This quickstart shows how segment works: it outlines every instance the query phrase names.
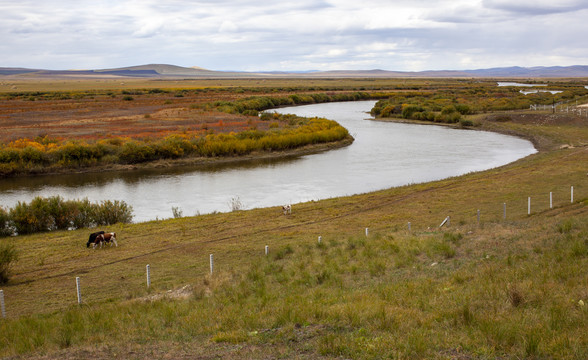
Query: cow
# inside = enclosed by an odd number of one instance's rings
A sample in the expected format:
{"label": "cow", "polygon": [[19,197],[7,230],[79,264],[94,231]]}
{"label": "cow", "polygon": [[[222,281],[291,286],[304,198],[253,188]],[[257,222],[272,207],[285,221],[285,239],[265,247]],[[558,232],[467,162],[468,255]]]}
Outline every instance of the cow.
{"label": "cow", "polygon": [[110,243],[110,247],[113,243],[117,247],[116,233],[114,232],[109,232],[109,233],[102,231],[98,232],[90,235],[91,239],[93,238],[92,242],[89,240],[87,244],[88,248],[91,242],[94,250],[95,249],[96,249],[99,245],[101,249],[105,243]]}
{"label": "cow", "polygon": [[87,248],[89,248],[90,244],[96,243],[95,242],[96,238],[100,235],[104,234],[104,231],[101,231],[97,232],[90,234],[89,239],[87,243]]}
{"label": "cow", "polygon": [[117,247],[116,234],[115,232],[111,232],[109,233],[105,233],[101,235],[103,239],[103,242],[107,243],[111,243],[110,244],[111,247],[114,242],[115,247]]}
{"label": "cow", "polygon": [[116,233],[112,232],[113,233],[106,233],[96,236],[96,240],[94,242],[94,248],[95,250],[99,243],[101,249],[103,245],[105,244],[103,243],[110,243],[110,247],[113,244],[118,247],[118,243],[116,241]]}
{"label": "cow", "polygon": [[292,209],[290,204],[282,206],[283,214],[286,215],[291,214]]}

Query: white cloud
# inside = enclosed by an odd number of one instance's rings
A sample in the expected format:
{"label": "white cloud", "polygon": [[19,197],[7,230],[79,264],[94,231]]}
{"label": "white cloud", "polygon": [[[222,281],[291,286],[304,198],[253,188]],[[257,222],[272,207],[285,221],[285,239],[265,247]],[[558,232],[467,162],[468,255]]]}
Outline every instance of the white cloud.
{"label": "white cloud", "polygon": [[545,0],[395,0],[340,0],[314,1],[310,0],[263,2],[256,0],[119,0],[89,1],[47,0],[43,1],[24,0],[17,2],[0,2],[0,66],[18,66],[61,69],[70,68],[115,67],[158,62],[223,70],[263,70],[358,69],[380,68],[395,70],[456,69],[519,65],[555,65],[588,64],[588,50],[576,41],[577,35],[585,32],[586,2],[578,0],[549,1]]}

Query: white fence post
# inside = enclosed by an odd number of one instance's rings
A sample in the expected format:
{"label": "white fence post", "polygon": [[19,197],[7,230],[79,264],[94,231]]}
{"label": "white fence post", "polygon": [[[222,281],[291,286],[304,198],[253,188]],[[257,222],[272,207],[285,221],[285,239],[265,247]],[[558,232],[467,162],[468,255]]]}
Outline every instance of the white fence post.
{"label": "white fence post", "polygon": [[448,227],[449,225],[450,219],[448,215],[442,222],[439,226],[439,228],[443,227],[446,223]]}
{"label": "white fence post", "polygon": [[146,266],[146,273],[147,283],[147,287],[149,288],[151,283],[150,274],[150,266],[148,263]]}
{"label": "white fence post", "polygon": [[268,255],[269,249],[268,245],[266,245],[265,248],[265,255]]}
{"label": "white fence post", "polygon": [[6,318],[6,312],[5,308],[4,295],[3,290],[0,290],[0,306],[1,310],[2,318]]}
{"label": "white fence post", "polygon": [[213,258],[213,254],[210,254],[210,273],[212,276],[213,272],[214,262]]}
{"label": "white fence post", "polygon": [[575,187],[571,186],[571,203],[575,202],[574,201],[574,188]]}
{"label": "white fence post", "polygon": [[503,203],[503,219],[506,220],[506,203]]}
{"label": "white fence post", "polygon": [[78,304],[81,304],[82,302],[81,294],[80,277],[76,277],[76,282],[77,296]]}
{"label": "white fence post", "polygon": [[551,191],[549,195],[550,197],[550,209],[554,208],[553,207],[553,195]]}
{"label": "white fence post", "polygon": [[365,231],[365,236],[368,237],[369,230],[366,226]]}
{"label": "white fence post", "polygon": [[321,244],[322,238],[322,236],[318,236],[318,244]]}
{"label": "white fence post", "polygon": [[531,213],[531,197],[528,197],[528,215],[532,214]]}

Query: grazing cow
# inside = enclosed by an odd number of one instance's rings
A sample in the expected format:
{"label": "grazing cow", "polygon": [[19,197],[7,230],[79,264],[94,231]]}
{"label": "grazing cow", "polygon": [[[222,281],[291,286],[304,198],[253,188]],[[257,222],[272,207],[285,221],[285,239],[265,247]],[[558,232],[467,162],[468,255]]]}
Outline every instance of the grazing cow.
{"label": "grazing cow", "polygon": [[292,214],[291,213],[291,205],[289,204],[287,205],[282,206],[282,208],[284,215]]}
{"label": "grazing cow", "polygon": [[110,243],[110,247],[114,243],[115,246],[119,246],[117,244],[116,237],[116,233],[114,232],[109,233],[101,232],[102,233],[97,233],[97,234],[93,242],[93,249],[97,249],[96,248],[99,244],[101,249],[105,243]]}
{"label": "grazing cow", "polygon": [[89,248],[90,244],[95,243],[96,238],[100,235],[104,234],[104,231],[100,231],[98,232],[97,232],[90,234],[89,239],[87,243],[87,248]]}
{"label": "grazing cow", "polygon": [[109,232],[111,233],[106,233],[102,234],[103,241],[107,243],[111,243],[110,244],[111,247],[114,242],[115,247],[117,247],[116,234],[115,232]]}

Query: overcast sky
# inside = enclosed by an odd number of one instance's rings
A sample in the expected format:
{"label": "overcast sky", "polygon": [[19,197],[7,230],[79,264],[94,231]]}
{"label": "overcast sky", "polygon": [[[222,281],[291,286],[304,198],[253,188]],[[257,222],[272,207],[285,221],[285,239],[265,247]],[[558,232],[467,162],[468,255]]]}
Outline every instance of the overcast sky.
{"label": "overcast sky", "polygon": [[225,0],[188,1],[184,0],[0,0],[0,67],[19,67],[53,69],[102,69],[155,63],[202,67],[213,70],[270,71],[386,69],[404,71],[473,69],[512,66],[588,65],[588,48],[585,37],[588,33],[588,0],[297,0],[293,1]]}

